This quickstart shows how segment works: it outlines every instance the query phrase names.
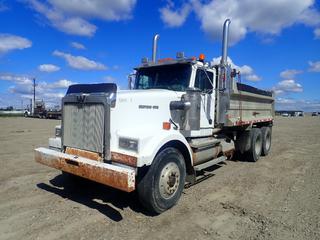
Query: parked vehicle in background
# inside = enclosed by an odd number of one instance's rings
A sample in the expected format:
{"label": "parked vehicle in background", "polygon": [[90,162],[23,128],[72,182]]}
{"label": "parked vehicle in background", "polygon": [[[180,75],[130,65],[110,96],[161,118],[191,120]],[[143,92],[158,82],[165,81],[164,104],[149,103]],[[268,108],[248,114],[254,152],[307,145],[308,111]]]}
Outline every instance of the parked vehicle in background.
{"label": "parked vehicle in background", "polygon": [[46,103],[42,100],[36,100],[35,107],[33,112],[30,112],[27,108],[24,112],[24,116],[27,117],[50,119],[61,119],[61,117],[62,115],[60,106],[55,106],[52,108],[46,109],[45,104]]}
{"label": "parked vehicle in background", "polygon": [[303,117],[304,115],[304,111],[298,110],[278,110],[274,112],[276,113],[275,114],[279,116],[287,117],[291,116],[289,117]]}
{"label": "parked vehicle in background", "polygon": [[49,148],[35,148],[35,160],[42,164],[128,192],[137,190],[141,203],[152,212],[160,213],[172,207],[178,202],[185,184],[195,184],[202,176],[203,170],[232,157],[236,150],[245,160],[255,162],[262,156],[267,155],[271,148],[271,141],[274,112],[274,94],[239,82],[241,73],[231,67],[227,60],[229,19],[224,22],[222,54],[221,62],[217,66],[205,61],[205,56],[187,58],[180,51],[176,59],[168,58],[156,60],[157,43],[160,35],[154,35],[152,61],[144,58],[141,65],[136,68],[136,76],[131,90],[117,90],[116,84],[80,84],[70,86],[62,102],[62,126],[56,128],[56,138],[49,138]]}
{"label": "parked vehicle in background", "polygon": [[312,116],[318,116],[319,115],[318,112],[312,112]]}
{"label": "parked vehicle in background", "polygon": [[46,118],[51,119],[60,119],[62,118],[62,114],[60,106],[54,106],[53,108],[49,108],[46,112]]}
{"label": "parked vehicle in background", "polygon": [[30,109],[25,109],[24,112],[24,117],[29,117],[31,114],[32,113],[28,110]]}
{"label": "parked vehicle in background", "polygon": [[34,117],[43,118],[45,118],[46,114],[45,104],[43,100],[36,100],[35,105],[34,111],[33,114]]}

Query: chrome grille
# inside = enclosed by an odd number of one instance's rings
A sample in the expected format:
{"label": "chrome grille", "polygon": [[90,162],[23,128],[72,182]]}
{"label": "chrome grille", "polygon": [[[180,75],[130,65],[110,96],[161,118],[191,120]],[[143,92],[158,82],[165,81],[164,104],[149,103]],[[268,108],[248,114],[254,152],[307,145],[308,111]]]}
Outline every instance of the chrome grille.
{"label": "chrome grille", "polygon": [[83,104],[65,103],[63,110],[63,145],[68,147],[72,147],[85,150],[101,153],[103,153],[104,137],[104,118],[105,112],[103,104]]}

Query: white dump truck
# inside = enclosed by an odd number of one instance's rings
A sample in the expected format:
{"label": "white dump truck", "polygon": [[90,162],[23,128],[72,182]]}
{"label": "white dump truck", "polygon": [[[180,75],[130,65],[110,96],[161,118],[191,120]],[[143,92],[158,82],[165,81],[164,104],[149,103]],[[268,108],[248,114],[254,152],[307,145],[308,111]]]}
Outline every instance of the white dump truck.
{"label": "white dump truck", "polygon": [[160,213],[174,206],[178,201],[185,186],[196,183],[206,169],[233,156],[233,152],[238,152],[240,157],[248,161],[257,161],[260,156],[267,155],[271,147],[271,137],[274,114],[274,96],[272,92],[262,90],[240,83],[240,73],[233,69],[227,61],[228,39],[230,20],[224,22],[221,64],[215,65],[206,61],[204,55],[188,58],[181,51],[176,58],[156,59],[157,43],[160,35],[155,36],[153,40],[152,60],[143,59],[141,65],[137,67],[135,77],[129,80],[130,90],[117,90],[116,84],[80,84],[70,86],[62,102],[62,120],[61,127],[56,127],[55,137],[49,139],[49,148],[35,148],[35,160],[40,163],[67,173],[88,179],[128,192],[137,190],[142,205],[153,212]]}

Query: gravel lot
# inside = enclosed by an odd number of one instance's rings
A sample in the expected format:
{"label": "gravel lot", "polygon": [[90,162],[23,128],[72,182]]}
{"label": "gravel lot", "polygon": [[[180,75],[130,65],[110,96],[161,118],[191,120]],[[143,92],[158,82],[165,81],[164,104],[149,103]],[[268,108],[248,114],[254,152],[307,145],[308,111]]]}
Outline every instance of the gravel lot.
{"label": "gravel lot", "polygon": [[307,116],[302,118],[277,118],[273,130],[273,141],[271,154],[256,163],[233,161],[227,161],[212,171],[213,176],[206,180],[185,190],[177,206],[158,216],[149,216],[138,203],[136,192],[128,194],[85,180],[75,182],[61,175],[59,171],[34,163],[33,150],[36,146],[46,146],[48,137],[53,134],[55,125],[60,121],[52,120],[13,118],[0,118],[0,239],[155,239],[320,239],[320,153],[320,118]]}

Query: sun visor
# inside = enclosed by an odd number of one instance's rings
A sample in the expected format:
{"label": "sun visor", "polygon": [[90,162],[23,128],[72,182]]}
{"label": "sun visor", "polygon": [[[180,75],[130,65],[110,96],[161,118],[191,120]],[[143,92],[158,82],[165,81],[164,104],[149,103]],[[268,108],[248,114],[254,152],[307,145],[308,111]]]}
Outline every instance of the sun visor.
{"label": "sun visor", "polygon": [[82,93],[86,94],[97,93],[109,93],[109,94],[118,92],[117,91],[117,85],[114,83],[102,83],[98,84],[77,84],[69,86],[66,95],[73,94],[77,94]]}

